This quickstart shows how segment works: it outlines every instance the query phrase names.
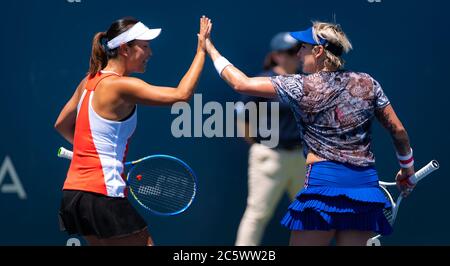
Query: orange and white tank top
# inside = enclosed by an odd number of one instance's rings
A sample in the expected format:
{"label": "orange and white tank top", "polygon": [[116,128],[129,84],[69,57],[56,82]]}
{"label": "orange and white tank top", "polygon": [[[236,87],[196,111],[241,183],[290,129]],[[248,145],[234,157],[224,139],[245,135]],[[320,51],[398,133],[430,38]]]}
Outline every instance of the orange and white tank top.
{"label": "orange and white tank top", "polygon": [[92,101],[97,84],[105,78],[118,74],[104,71],[99,73],[94,77],[88,79],[78,105],[73,146],[73,156],[63,188],[65,190],[79,190],[93,192],[113,197],[126,197],[125,189],[126,185],[124,173],[124,163],[128,149],[128,143],[136,127],[137,121],[137,113],[136,106],[132,115],[124,121],[114,121],[103,118],[95,112],[92,106]]}

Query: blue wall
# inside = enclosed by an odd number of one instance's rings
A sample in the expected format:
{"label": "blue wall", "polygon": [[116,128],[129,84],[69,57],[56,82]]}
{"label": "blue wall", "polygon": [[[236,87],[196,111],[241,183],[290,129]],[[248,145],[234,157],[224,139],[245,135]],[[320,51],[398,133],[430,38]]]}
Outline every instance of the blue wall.
{"label": "blue wall", "polygon": [[[68,145],[52,127],[61,109],[87,71],[93,34],[106,29],[114,19],[130,15],[140,19],[149,26],[163,28],[163,34],[152,43],[154,55],[149,64],[147,73],[138,76],[153,84],[175,86],[189,66],[195,51],[199,17],[204,13],[214,20],[213,37],[219,50],[246,73],[254,74],[260,71],[263,58],[268,50],[268,42],[275,32],[289,30],[298,30],[309,26],[311,20],[331,20],[333,13],[354,44],[354,50],[346,56],[347,68],[370,73],[380,82],[408,131],[415,153],[416,165],[421,166],[433,158],[441,162],[441,170],[419,185],[414,194],[405,201],[400,211],[395,233],[383,240],[385,245],[450,245],[450,231],[446,228],[450,222],[447,189],[450,183],[446,176],[449,159],[448,127],[447,109],[450,95],[448,83],[449,43],[447,5],[442,1],[385,1],[370,4],[367,0],[277,1],[195,1],[149,1],[83,0],[79,3],[70,3],[63,0],[37,1],[9,1],[2,3],[0,30],[1,71],[0,106],[2,121],[0,152],[0,165],[9,157],[26,192],[27,199],[20,199],[16,193],[6,193],[7,185],[13,181],[8,173],[0,184],[0,245],[64,245],[68,236],[58,230],[57,212],[68,162],[55,158],[57,147]],[[163,218],[143,213],[156,243],[162,245],[233,245],[239,221],[244,210],[247,190],[246,175],[247,147],[241,138],[173,138],[169,128],[175,116],[170,114],[170,107],[139,107],[139,126],[131,143],[129,158],[138,158],[148,154],[160,153],[171,154],[186,160],[198,173],[200,190],[192,207],[180,216]],[[236,101],[239,97],[216,74],[212,64],[208,60],[196,93],[203,93],[203,101]],[[375,124],[373,148],[377,157],[377,168],[381,176],[390,180],[398,169],[391,141],[385,131]],[[288,204],[288,200],[284,197],[268,227],[263,241],[263,245],[287,245],[289,232],[278,224]]]}

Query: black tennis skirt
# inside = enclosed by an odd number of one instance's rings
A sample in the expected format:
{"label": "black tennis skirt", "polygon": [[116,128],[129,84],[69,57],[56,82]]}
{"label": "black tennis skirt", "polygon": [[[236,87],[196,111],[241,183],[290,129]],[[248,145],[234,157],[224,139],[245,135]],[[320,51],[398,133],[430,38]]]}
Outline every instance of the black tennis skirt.
{"label": "black tennis skirt", "polygon": [[141,231],[147,226],[144,220],[129,202],[127,198],[110,197],[100,194],[90,192],[74,190],[63,190],[63,195],[59,212],[60,227],[62,231],[66,231],[69,235],[76,234],[85,236],[94,235],[100,238],[123,237]]}

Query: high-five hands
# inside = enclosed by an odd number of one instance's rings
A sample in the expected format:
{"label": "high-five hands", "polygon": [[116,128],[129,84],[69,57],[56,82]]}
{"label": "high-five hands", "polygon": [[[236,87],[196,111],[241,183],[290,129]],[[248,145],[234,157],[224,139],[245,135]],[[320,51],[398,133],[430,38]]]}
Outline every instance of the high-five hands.
{"label": "high-five hands", "polygon": [[206,39],[208,39],[209,38],[212,26],[211,20],[207,17],[203,15],[200,19],[200,29],[198,35],[197,33],[198,39],[198,43],[197,52],[206,52]]}

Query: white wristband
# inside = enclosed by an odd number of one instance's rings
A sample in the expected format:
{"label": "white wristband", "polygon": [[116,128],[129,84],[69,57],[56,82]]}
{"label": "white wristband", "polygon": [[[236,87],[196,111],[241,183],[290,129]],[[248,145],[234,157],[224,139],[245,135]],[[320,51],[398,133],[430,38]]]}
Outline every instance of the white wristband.
{"label": "white wristband", "polygon": [[227,66],[232,65],[225,57],[222,56],[218,58],[214,61],[214,65],[216,69],[216,70],[220,76],[222,72]]}
{"label": "white wristband", "polygon": [[397,159],[400,160],[404,161],[405,160],[409,160],[412,156],[413,158],[413,151],[411,147],[410,149],[410,153],[408,154],[403,156],[399,154],[396,152]]}
{"label": "white wristband", "polygon": [[400,162],[399,164],[401,168],[409,168],[413,166],[414,164],[414,160],[411,160],[411,161],[405,164],[404,164]]}
{"label": "white wristband", "polygon": [[412,147],[408,155],[403,155],[403,156],[396,153],[397,158],[399,161],[400,167],[403,168],[409,168],[413,166],[414,164],[414,160]]}

